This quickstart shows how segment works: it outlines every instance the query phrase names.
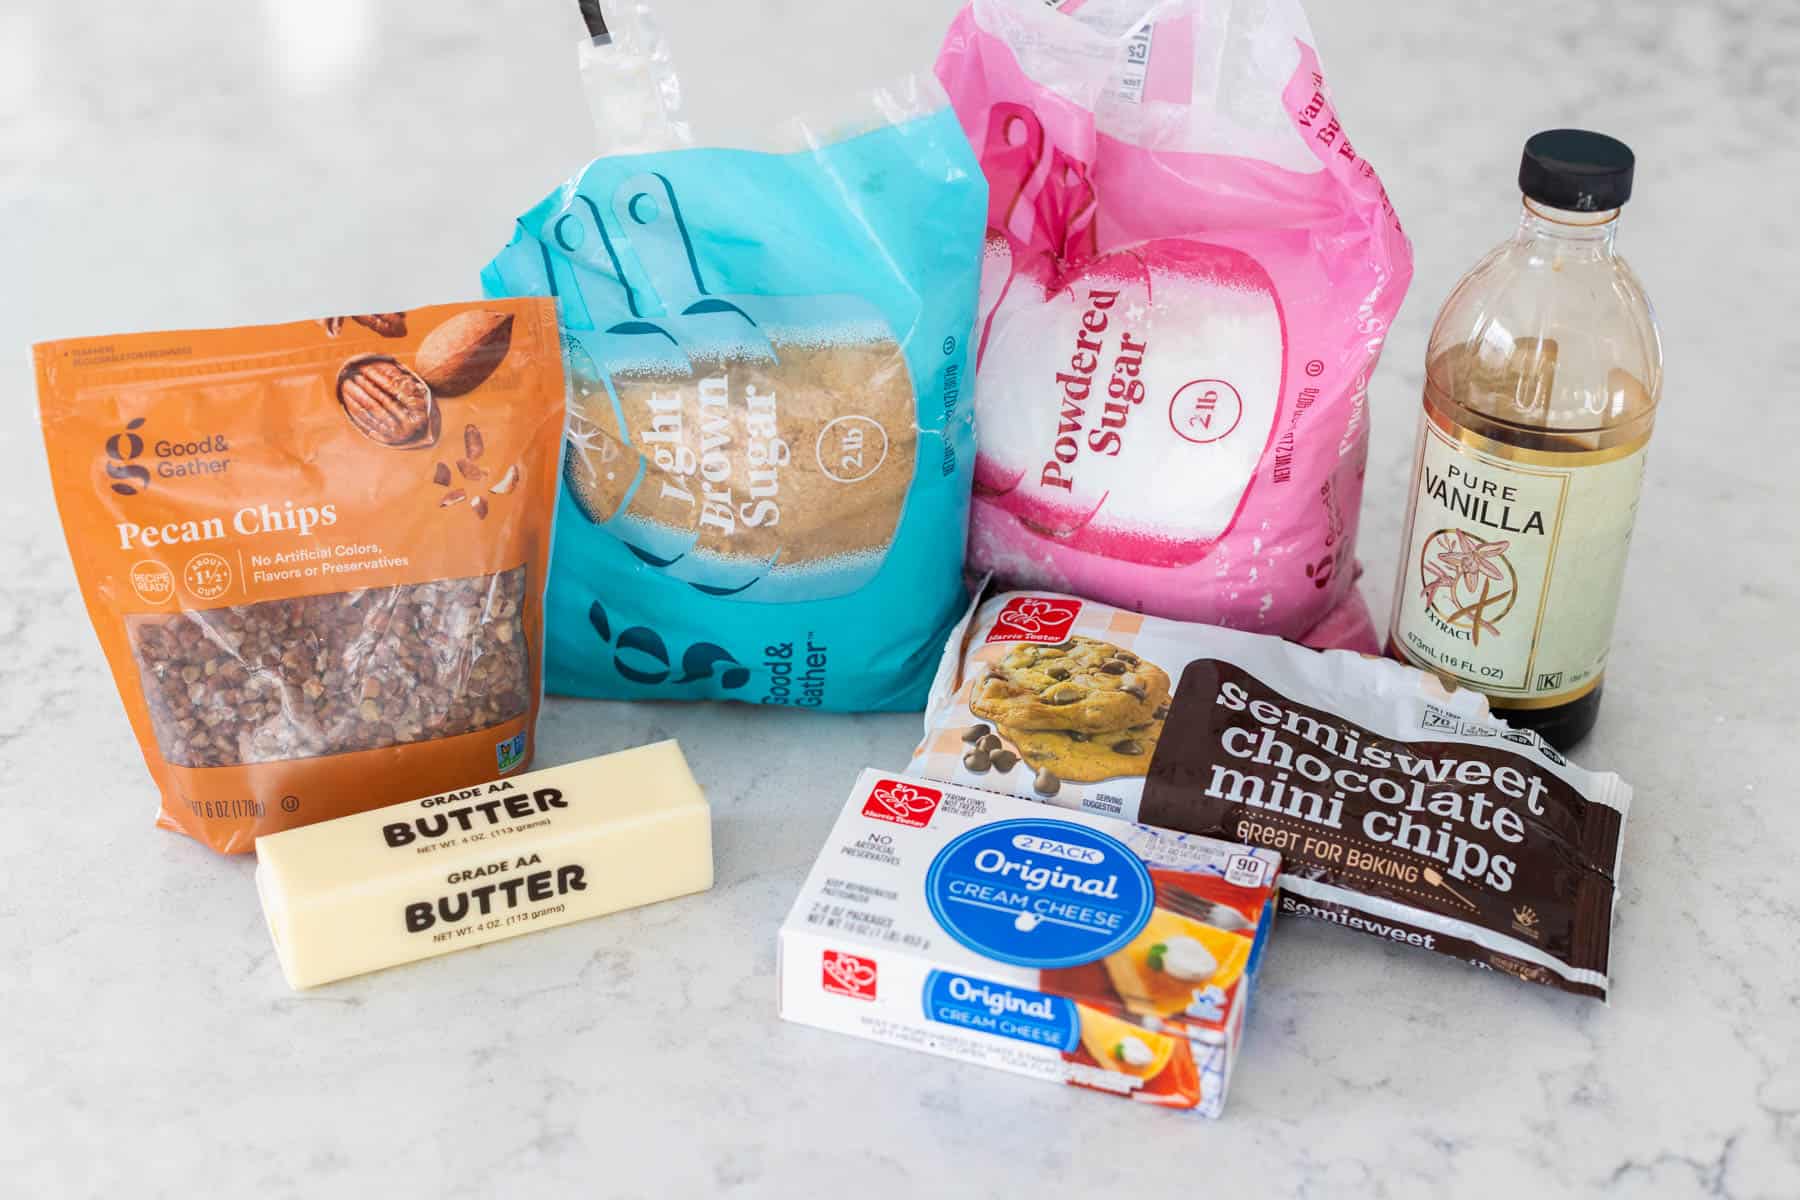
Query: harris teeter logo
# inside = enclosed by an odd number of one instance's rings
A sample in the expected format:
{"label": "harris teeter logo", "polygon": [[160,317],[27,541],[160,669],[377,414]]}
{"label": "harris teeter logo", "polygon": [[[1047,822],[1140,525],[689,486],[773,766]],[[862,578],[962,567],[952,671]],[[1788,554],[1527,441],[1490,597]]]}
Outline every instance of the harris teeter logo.
{"label": "harris teeter logo", "polygon": [[871,791],[862,811],[864,816],[895,823],[914,828],[922,828],[928,825],[942,798],[942,792],[936,789],[893,780],[881,780]]}
{"label": "harris teeter logo", "polygon": [[1065,641],[1081,607],[1081,601],[1016,595],[996,616],[987,641],[1021,641],[1040,644],[1053,644]]}
{"label": "harris teeter logo", "polygon": [[828,949],[823,952],[821,960],[821,985],[827,993],[867,1000],[877,999],[878,965],[874,960],[840,950]]}

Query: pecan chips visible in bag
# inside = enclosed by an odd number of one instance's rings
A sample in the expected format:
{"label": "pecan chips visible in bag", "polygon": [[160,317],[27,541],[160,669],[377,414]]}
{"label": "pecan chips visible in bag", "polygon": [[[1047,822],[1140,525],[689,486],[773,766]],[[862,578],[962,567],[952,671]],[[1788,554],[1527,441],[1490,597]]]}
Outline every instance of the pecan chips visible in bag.
{"label": "pecan chips visible in bag", "polygon": [[256,836],[493,777],[526,764],[541,691],[542,603],[564,413],[563,376],[553,309],[545,300],[501,300],[261,327],[67,340],[36,347],[41,412],[53,483],[84,598],[162,799],[160,821],[226,853],[250,850]]}

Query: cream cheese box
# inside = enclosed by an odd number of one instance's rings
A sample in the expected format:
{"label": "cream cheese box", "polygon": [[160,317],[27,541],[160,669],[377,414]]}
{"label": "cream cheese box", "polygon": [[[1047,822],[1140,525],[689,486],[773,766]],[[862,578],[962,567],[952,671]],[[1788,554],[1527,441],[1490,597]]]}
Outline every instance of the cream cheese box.
{"label": "cream cheese box", "polygon": [[780,1015],[795,1022],[1209,1116],[1219,1116],[1241,1045],[1249,1000],[1271,928],[1279,856],[1273,851],[1057,809],[1002,795],[868,769],[862,773],[779,933]]}

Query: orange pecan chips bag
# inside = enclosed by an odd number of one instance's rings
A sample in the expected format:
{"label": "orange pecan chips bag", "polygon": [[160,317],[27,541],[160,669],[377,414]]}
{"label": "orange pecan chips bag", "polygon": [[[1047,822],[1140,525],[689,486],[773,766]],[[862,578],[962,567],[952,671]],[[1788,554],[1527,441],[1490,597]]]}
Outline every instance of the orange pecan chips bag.
{"label": "orange pecan chips bag", "polygon": [[499,300],[239,329],[127,335],[51,342],[35,347],[41,415],[55,494],[85,601],[162,800],[158,821],[225,853],[250,851],[257,836],[495,777],[527,765],[542,688],[542,607],[565,411],[563,372],[553,305],[549,300]]}

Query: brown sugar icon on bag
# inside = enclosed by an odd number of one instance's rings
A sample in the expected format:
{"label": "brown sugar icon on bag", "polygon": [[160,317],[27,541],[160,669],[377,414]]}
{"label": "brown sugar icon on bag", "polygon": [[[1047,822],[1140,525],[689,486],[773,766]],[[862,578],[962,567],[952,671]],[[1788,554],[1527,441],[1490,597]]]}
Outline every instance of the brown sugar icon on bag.
{"label": "brown sugar icon on bag", "polygon": [[663,176],[645,173],[626,180],[615,190],[609,214],[578,192],[551,225],[559,245],[576,264],[618,281],[633,317],[589,332],[576,287],[563,292],[572,401],[565,481],[583,515],[621,540],[640,560],[708,594],[768,602],[821,598],[853,592],[878,571],[896,531],[913,474],[916,436],[913,386],[903,352],[877,309],[859,297],[838,295],[778,297],[710,292],[673,188]]}

